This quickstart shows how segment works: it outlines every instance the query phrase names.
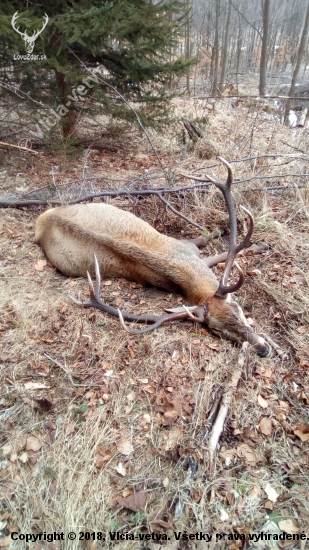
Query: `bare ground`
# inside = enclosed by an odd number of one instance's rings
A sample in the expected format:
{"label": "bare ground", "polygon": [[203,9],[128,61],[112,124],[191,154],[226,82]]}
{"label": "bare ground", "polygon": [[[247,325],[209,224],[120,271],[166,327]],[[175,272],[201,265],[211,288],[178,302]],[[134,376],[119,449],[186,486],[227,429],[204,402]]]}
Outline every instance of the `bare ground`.
{"label": "bare ground", "polygon": [[[204,103],[186,99],[176,101],[177,111],[191,118],[206,115],[210,118],[203,142],[191,148],[179,144],[180,125],[151,138],[165,167],[178,173],[217,163],[205,158],[209,139],[227,159],[246,159],[234,165],[236,180],[258,175],[262,177],[233,187],[236,201],[250,209],[256,218],[252,242],[268,245],[264,253],[241,256],[239,262],[246,274],[245,284],[237,296],[256,332],[268,334],[286,353],[285,359],[274,352],[268,360],[250,354],[219,445],[214,472],[209,471],[204,435],[207,417],[213,401],[225,388],[237,363],[239,348],[188,322],[174,324],[140,337],[125,333],[116,318],[74,306],[68,299],[68,294],[88,293],[86,281],[66,279],[54,270],[34,242],[34,223],[42,208],[6,209],[0,210],[0,302],[1,432],[0,478],[2,546],[8,545],[11,532],[30,533],[77,532],[76,541],[29,543],[19,540],[10,544],[12,548],[91,549],[110,547],[160,549],[160,543],[139,541],[146,533],[166,534],[168,549],[214,547],[201,540],[176,541],[174,532],[203,533],[249,534],[263,532],[307,533],[309,538],[309,496],[308,477],[309,455],[309,326],[308,301],[309,215],[307,174],[309,162],[307,129],[285,129],[258,106],[233,109],[229,99],[216,104],[216,112],[204,111]],[[81,155],[40,153],[38,158],[10,151],[3,156],[2,194],[14,192],[18,186],[26,192],[51,184],[53,171],[57,193],[75,194],[76,186],[68,182],[86,175],[128,179],[149,173],[149,183],[165,183],[147,139],[134,137],[116,154],[90,152],[86,159]],[[103,281],[102,294],[108,302],[135,312],[146,311],[158,312],[182,303],[181,297],[123,280]],[[107,199],[147,219],[158,229],[174,236],[197,236],[199,232],[169,211],[156,198],[130,199]],[[210,229],[227,226],[227,216],[220,193],[212,188],[211,193],[184,193],[172,203],[184,213]],[[224,548],[257,547],[251,542],[222,540],[215,545]],[[89,188],[85,183],[82,192],[124,185],[104,180]],[[81,532],[101,533],[107,542],[79,540]],[[187,478],[189,457],[194,457],[198,466],[193,481]],[[127,533],[136,540],[110,541],[109,532]],[[280,542],[283,548],[306,548],[307,540]],[[211,243],[205,255],[226,248],[226,241]],[[288,186],[286,191],[266,192],[265,185]],[[177,516],[177,502],[185,503],[185,512],[181,520]],[[277,542],[263,542],[258,548],[276,547]],[[239,229],[245,231],[245,218],[239,214]],[[213,170],[225,179],[225,172],[220,165]],[[268,180],[265,175],[292,175]],[[275,157],[261,155],[282,154]]]}

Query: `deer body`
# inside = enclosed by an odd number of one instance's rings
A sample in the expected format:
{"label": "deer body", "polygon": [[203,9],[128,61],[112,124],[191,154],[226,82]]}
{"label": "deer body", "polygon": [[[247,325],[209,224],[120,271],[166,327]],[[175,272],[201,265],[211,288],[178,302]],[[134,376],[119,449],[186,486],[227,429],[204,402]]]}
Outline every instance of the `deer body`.
{"label": "deer body", "polygon": [[70,277],[85,277],[88,272],[94,274],[93,253],[97,257],[101,272],[104,277],[121,277],[168,290],[181,292],[192,305],[200,305],[215,293],[219,284],[213,273],[204,260],[199,257],[199,249],[190,241],[181,241],[161,234],[146,222],[130,213],[104,203],[90,203],[92,204],[64,206],[48,210],[39,217],[36,224],[35,237],[52,264],[64,274]]}
{"label": "deer body", "polygon": [[[256,334],[247,321],[240,306],[231,299],[231,293],[239,289],[244,281],[243,273],[237,265],[240,275],[238,282],[232,286],[227,283],[237,253],[248,245],[253,231],[253,217],[245,208],[250,220],[250,226],[247,234],[240,244],[236,244],[237,230],[236,208],[231,193],[231,184],[233,180],[232,168],[225,160],[219,157],[228,170],[228,178],[226,184],[208,175],[208,180],[212,181],[222,192],[228,209],[230,221],[230,233],[229,248],[224,272],[219,283],[205,260],[200,258],[197,246],[190,241],[180,241],[161,234],[144,221],[130,213],[107,204],[92,204],[64,206],[52,209],[39,216],[36,224],[35,237],[52,264],[65,275],[72,277],[84,276],[95,271],[96,277],[95,288],[89,274],[90,302],[73,301],[83,306],[97,308],[130,321],[152,323],[152,327],[137,331],[129,328],[129,332],[141,333],[153,330],[163,323],[190,317],[197,322],[206,323],[211,330],[219,336],[239,342],[249,341],[259,356],[264,357],[269,355],[270,349],[265,340]],[[100,299],[100,271],[104,277],[122,277],[168,290],[182,293],[195,308],[192,314],[185,308],[180,312],[162,316],[136,315],[117,310]],[[218,257],[208,258],[208,264],[214,265],[223,259]]]}

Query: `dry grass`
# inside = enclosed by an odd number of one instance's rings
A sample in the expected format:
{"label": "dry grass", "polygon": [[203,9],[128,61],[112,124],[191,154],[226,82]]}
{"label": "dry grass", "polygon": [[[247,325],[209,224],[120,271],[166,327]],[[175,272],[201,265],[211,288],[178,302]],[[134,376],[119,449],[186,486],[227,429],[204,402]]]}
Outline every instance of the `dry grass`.
{"label": "dry grass", "polygon": [[[238,349],[188,322],[162,328],[154,333],[135,338],[123,332],[116,319],[72,305],[67,299],[68,293],[88,292],[85,280],[68,281],[47,265],[41,273],[33,267],[44,256],[33,242],[33,228],[39,210],[0,210],[1,265],[0,278],[1,338],[0,342],[2,441],[4,448],[1,495],[4,510],[9,512],[8,524],[21,532],[101,531],[106,537],[109,531],[172,533],[174,529],[210,532],[251,532],[261,529],[271,509],[281,518],[293,516],[298,527],[309,534],[308,444],[293,433],[299,423],[309,425],[309,354],[308,273],[309,245],[308,186],[296,191],[294,183],[307,184],[301,173],[307,172],[308,157],[295,152],[295,158],[285,156],[254,159],[234,165],[237,180],[260,174],[297,173],[298,177],[278,179],[277,185],[287,184],[288,192],[272,195],[264,190],[268,180],[254,180],[234,187],[235,200],[253,211],[256,222],[253,242],[269,246],[263,254],[241,256],[240,262],[248,276],[238,298],[259,333],[268,333],[286,353],[285,360],[274,354],[266,361],[251,355],[235,399],[221,443],[214,473],[208,472],[206,446],[203,441],[206,418],[214,398],[222,392],[237,362]],[[209,138],[220,144],[221,153],[233,159],[269,154],[289,155],[294,151],[283,142],[306,151],[309,139],[304,129],[286,130],[261,110],[232,109],[227,100],[218,104],[216,113],[210,114]],[[110,172],[111,177],[129,177],[157,167],[146,142],[143,138],[113,159],[111,155],[90,153],[87,161],[91,175]],[[101,290],[115,305],[124,302],[131,312],[147,308],[156,312],[179,303],[179,297],[117,279]],[[208,194],[196,192],[178,197],[178,208],[210,229],[228,224],[221,194],[213,190]],[[163,231],[183,237],[197,233],[154,199],[130,201],[116,199],[114,203],[131,209]],[[179,146],[173,133],[152,138],[165,164],[187,172],[201,166],[200,152]],[[56,161],[42,154],[39,166],[34,159],[25,181],[33,190],[49,179],[50,166]],[[119,499],[146,490],[148,502],[143,511],[131,511],[120,506]],[[75,161],[75,174],[70,173],[70,158],[56,159],[64,182],[77,176],[84,160]],[[177,108],[186,110],[186,116],[203,116],[204,105],[181,99]],[[189,456],[195,456],[199,466],[188,494],[184,493]],[[182,525],[173,518],[178,498],[187,501],[187,511]],[[260,459],[250,463],[239,452],[244,443],[259,454]],[[77,540],[61,543],[61,549],[101,548]],[[272,419],[272,435],[263,435],[260,422],[265,416]],[[268,483],[280,494],[277,502],[270,502],[264,490]],[[116,545],[124,549],[138,547],[139,542],[124,541]],[[227,244],[216,241],[209,246],[210,255]],[[29,389],[28,382],[44,383],[44,389]],[[40,449],[31,449],[30,435],[40,442]],[[27,549],[25,542],[17,541],[11,548]],[[167,411],[177,411],[175,421],[168,421]],[[128,455],[122,452],[129,441],[134,448]],[[215,172],[225,178],[224,168],[217,166]],[[6,177],[11,177],[18,167],[11,166]],[[260,407],[259,395],[268,403],[265,408]],[[46,358],[44,351],[63,367]],[[240,230],[246,222],[240,214]],[[193,541],[188,548],[199,546]]]}

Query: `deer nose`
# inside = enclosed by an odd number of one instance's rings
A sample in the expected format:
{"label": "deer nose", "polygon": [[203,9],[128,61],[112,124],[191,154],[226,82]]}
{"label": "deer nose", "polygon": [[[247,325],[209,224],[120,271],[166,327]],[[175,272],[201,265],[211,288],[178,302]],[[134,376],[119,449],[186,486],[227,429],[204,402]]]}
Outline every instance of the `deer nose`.
{"label": "deer nose", "polygon": [[266,357],[270,356],[271,352],[271,348],[266,343],[264,346],[258,345],[256,351],[257,351],[257,355],[262,358],[266,358]]}

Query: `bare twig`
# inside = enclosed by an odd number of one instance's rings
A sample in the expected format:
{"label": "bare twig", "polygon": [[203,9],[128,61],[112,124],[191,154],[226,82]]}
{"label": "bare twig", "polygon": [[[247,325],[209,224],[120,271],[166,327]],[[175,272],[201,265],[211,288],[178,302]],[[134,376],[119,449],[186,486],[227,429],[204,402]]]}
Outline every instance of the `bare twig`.
{"label": "bare twig", "polygon": [[279,345],[270,338],[267,334],[263,334],[264,339],[267,341],[276,352],[280,358],[284,359],[287,357],[287,353],[283,350],[281,349]]}
{"label": "bare twig", "polygon": [[49,360],[59,367],[60,369],[64,371],[67,376],[69,380],[71,385],[75,387],[83,387],[87,388],[94,387],[105,387],[105,384],[78,384],[74,383],[74,382],[70,373],[68,369],[57,360],[48,355],[46,352],[43,352],[43,355]]}
{"label": "bare twig", "polygon": [[45,352],[43,352],[43,354],[47,359],[51,361],[61,369],[66,374],[69,379],[70,383],[74,386],[79,385],[74,383],[71,375],[67,368],[58,361],[59,360],[54,359]]}
{"label": "bare twig", "polygon": [[206,230],[205,229],[205,227],[195,222],[181,213],[173,207],[170,203],[170,202],[163,198],[163,196],[159,193],[154,193],[155,195],[159,197],[162,202],[173,212],[180,217],[186,221],[190,224],[196,227],[202,231]]}
{"label": "bare twig", "polygon": [[36,155],[38,154],[38,151],[32,150],[32,149],[20,146],[11,144],[4,142],[0,141],[0,146],[2,146],[14,148],[26,151],[32,153]]}

